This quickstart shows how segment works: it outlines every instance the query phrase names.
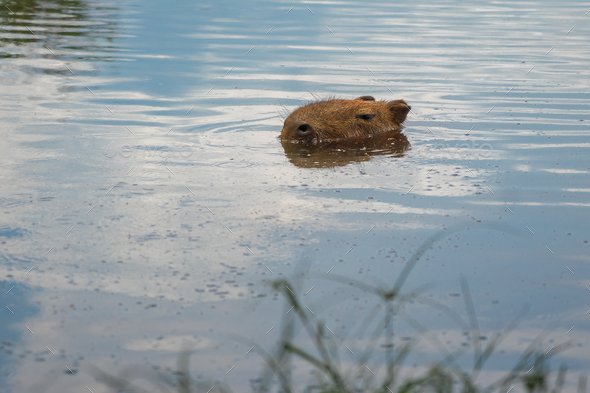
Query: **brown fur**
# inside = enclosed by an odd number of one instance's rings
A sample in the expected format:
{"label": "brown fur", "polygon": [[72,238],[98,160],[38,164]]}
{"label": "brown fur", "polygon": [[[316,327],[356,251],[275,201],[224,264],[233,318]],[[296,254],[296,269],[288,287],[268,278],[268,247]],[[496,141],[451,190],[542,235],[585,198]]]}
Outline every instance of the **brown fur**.
{"label": "brown fur", "polygon": [[292,112],[286,119],[280,136],[281,140],[316,144],[329,141],[348,140],[360,140],[386,134],[399,133],[411,107],[404,100],[384,101],[376,101],[372,96],[363,96],[352,100],[346,99],[331,99],[314,102],[301,107]]}

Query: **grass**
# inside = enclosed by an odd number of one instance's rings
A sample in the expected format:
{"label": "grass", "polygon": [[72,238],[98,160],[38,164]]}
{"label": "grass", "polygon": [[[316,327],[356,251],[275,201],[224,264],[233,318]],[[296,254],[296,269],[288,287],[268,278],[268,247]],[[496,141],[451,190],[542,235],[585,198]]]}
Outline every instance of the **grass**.
{"label": "grass", "polygon": [[[283,295],[294,316],[285,324],[276,355],[265,359],[278,383],[278,391],[287,392],[301,391],[301,387],[291,380],[284,366],[296,360],[307,364],[314,370],[317,378],[316,391],[323,393],[334,392],[342,393],[365,392],[383,393],[394,392],[400,393],[421,392],[449,393],[456,392],[474,393],[479,392],[507,392],[516,388],[529,392],[560,392],[564,387],[566,371],[562,366],[553,376],[549,366],[549,359],[565,347],[561,346],[554,347],[550,352],[538,352],[532,346],[524,352],[514,366],[501,378],[491,384],[483,385],[478,382],[478,377],[496,348],[507,333],[500,333],[482,347],[474,307],[466,281],[462,279],[462,289],[470,321],[474,360],[471,370],[465,371],[455,361],[456,354],[449,354],[444,361],[432,366],[421,375],[412,377],[400,375],[405,360],[414,347],[410,342],[396,349],[394,342],[393,322],[401,306],[411,299],[417,299],[416,295],[402,295],[396,288],[389,290],[369,287],[365,284],[352,282],[351,284],[373,292],[383,304],[380,320],[376,325],[382,327],[370,335],[370,342],[384,342],[384,369],[379,373],[365,367],[372,358],[379,356],[372,345],[358,356],[356,370],[347,370],[340,367],[338,350],[342,345],[334,341],[333,335],[327,333],[326,325],[301,303],[302,297],[287,280],[277,280],[272,286]],[[314,344],[314,352],[306,350],[295,342],[296,325],[300,325]],[[270,376],[261,391],[272,391]],[[579,380],[580,391],[585,391],[585,380]],[[442,305],[432,304],[439,309]]]}
{"label": "grass", "polygon": [[[417,392],[448,393],[518,393],[558,393],[564,390],[566,382],[566,370],[564,366],[552,371],[549,361],[555,354],[565,349],[567,344],[554,346],[549,352],[537,351],[538,345],[531,345],[505,374],[491,383],[481,383],[479,377],[497,348],[515,326],[515,321],[484,344],[480,339],[480,330],[468,283],[464,278],[460,282],[467,315],[467,322],[443,304],[415,293],[403,293],[402,289],[411,271],[431,245],[450,232],[436,234],[421,246],[408,261],[391,288],[376,287],[344,277],[331,275],[323,277],[374,294],[377,304],[372,332],[365,332],[367,345],[356,357],[355,366],[341,365],[341,352],[346,343],[336,337],[327,327],[303,302],[303,296],[291,281],[283,279],[274,281],[271,286],[285,299],[286,311],[276,348],[269,353],[255,344],[256,351],[264,360],[265,365],[254,391],[261,393],[271,392],[364,393],[413,393]],[[404,363],[415,348],[412,342],[396,346],[394,340],[394,321],[408,301],[420,302],[446,314],[470,330],[471,343],[469,348],[473,353],[472,366],[466,369],[458,365],[457,356],[466,353],[464,349],[452,353],[444,351],[442,343],[436,343],[445,358],[417,375],[404,373]],[[135,385],[130,375],[123,373],[118,377],[94,369],[95,377],[116,392],[163,392],[196,393],[231,392],[221,383],[198,383],[191,378],[190,365],[190,351],[183,351],[178,357],[177,371],[171,375],[162,375],[150,382],[154,388],[146,390]],[[308,369],[314,376],[312,381],[293,380],[292,372],[296,367]],[[422,334],[428,330],[407,316],[406,321]],[[585,376],[578,379],[577,392],[583,393],[587,391]],[[368,364],[382,364],[379,370],[371,370]]]}

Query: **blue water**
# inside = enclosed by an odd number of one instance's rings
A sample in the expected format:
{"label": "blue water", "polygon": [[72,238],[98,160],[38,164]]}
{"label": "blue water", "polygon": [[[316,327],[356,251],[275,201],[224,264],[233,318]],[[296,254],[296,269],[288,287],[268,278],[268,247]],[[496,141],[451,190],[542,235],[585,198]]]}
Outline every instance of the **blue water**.
{"label": "blue water", "polygon": [[[89,370],[94,366],[115,374],[134,366],[146,370],[174,368],[178,350],[194,347],[191,370],[206,381],[224,380],[234,391],[246,391],[261,369],[261,360],[239,336],[269,349],[275,341],[281,323],[282,304],[267,282],[303,272],[301,288],[307,303],[350,348],[363,348],[369,344],[355,335],[375,301],[369,294],[319,277],[325,272],[383,286],[392,284],[409,258],[431,235],[448,232],[419,261],[404,289],[425,288],[423,296],[441,302],[467,320],[460,280],[468,282],[484,341],[518,317],[522,318],[480,378],[490,380],[506,369],[535,338],[543,337],[542,350],[567,341],[572,345],[553,362],[566,364],[572,376],[589,371],[590,219],[590,5],[585,2],[435,2],[265,1],[140,2],[0,0],[0,157],[0,307],[0,384],[6,392],[107,392]],[[318,98],[363,96],[406,100],[413,106],[404,131],[410,145],[400,150],[357,151],[307,157],[286,154],[277,138],[284,117],[295,107]],[[466,328],[430,308],[415,303],[396,325],[398,339],[418,339],[410,373],[442,358],[443,351],[431,338],[451,349],[464,347]],[[428,332],[417,331],[408,318],[419,320]],[[460,360],[468,368],[470,354]]]}

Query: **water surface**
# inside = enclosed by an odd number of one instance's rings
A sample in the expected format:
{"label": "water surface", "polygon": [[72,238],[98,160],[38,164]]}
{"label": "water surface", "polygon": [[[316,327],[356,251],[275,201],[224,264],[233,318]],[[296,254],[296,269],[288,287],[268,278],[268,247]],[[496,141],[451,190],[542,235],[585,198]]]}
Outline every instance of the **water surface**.
{"label": "water surface", "polygon": [[[281,305],[267,281],[305,271],[301,286],[310,307],[352,348],[366,345],[354,332],[374,301],[369,294],[318,278],[325,271],[380,286],[393,283],[409,257],[431,236],[444,230],[449,233],[426,253],[409,278],[407,290],[426,286],[426,294],[466,317],[460,279],[468,281],[484,337],[504,327],[528,310],[482,378],[491,378],[505,370],[531,341],[543,335],[547,347],[569,340],[573,346],[559,357],[574,375],[589,370],[590,210],[590,78],[590,7],[586,2],[508,1],[457,3],[314,1],[190,2],[26,1],[0,1],[1,142],[0,237],[1,319],[0,383],[8,392],[105,392],[88,371],[91,365],[115,373],[129,366],[161,369],[174,366],[178,351],[189,344],[194,350],[192,369],[205,379],[226,381],[235,391],[245,391],[261,369],[260,359],[238,335],[270,349],[281,323]],[[407,100],[412,106],[402,143],[387,148],[293,156],[285,152],[277,138],[284,116],[301,103],[333,96],[351,98],[363,95]],[[430,308],[415,305],[407,311],[449,348],[460,347],[466,340],[463,327]],[[424,338],[407,368],[418,368],[441,358],[441,350]],[[402,318],[396,327],[400,341],[421,336]]]}

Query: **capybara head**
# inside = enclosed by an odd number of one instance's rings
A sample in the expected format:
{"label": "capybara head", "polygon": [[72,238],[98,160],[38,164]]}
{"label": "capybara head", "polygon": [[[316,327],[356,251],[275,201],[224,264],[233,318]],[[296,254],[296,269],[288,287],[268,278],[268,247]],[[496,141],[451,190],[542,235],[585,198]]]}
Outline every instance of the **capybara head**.
{"label": "capybara head", "polygon": [[285,120],[280,139],[289,141],[316,144],[321,142],[339,140],[359,140],[387,133],[399,132],[411,108],[404,100],[382,101],[376,101],[372,96],[363,96],[352,100],[342,99],[331,99],[314,102],[301,107],[292,112]]}

